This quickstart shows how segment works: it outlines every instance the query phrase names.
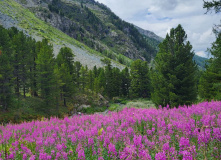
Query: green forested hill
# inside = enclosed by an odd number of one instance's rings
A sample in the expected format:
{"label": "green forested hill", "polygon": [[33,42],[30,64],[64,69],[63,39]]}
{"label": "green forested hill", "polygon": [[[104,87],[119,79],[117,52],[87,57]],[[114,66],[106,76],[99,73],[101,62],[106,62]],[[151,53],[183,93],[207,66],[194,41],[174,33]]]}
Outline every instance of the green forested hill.
{"label": "green forested hill", "polygon": [[193,61],[194,59],[197,65],[198,65],[200,69],[205,70],[205,66],[207,62],[205,61],[209,59],[202,57],[196,55],[193,57]]}

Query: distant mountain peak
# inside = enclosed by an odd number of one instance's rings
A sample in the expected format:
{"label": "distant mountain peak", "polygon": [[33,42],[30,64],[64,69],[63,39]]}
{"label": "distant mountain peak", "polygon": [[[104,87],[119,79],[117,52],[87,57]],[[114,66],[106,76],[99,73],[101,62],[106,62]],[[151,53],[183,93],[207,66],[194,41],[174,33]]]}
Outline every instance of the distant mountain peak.
{"label": "distant mountain peak", "polygon": [[141,34],[154,39],[160,42],[164,41],[163,40],[163,38],[157,35],[153,32],[148,30],[143,29],[135,25],[134,24],[135,28],[139,29],[138,30]]}

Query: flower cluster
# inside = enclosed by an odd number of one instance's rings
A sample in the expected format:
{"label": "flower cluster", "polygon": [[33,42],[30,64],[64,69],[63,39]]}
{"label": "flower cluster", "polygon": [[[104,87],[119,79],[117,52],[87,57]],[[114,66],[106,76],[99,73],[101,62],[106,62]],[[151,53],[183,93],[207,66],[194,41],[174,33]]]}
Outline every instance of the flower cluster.
{"label": "flower cluster", "polygon": [[90,159],[98,159],[102,160],[111,159],[125,159],[129,160],[138,159],[149,160],[154,159],[159,160],[174,159],[172,160],[181,159],[189,160],[198,159],[221,159],[221,102],[204,102],[199,104],[190,106],[184,106],[172,109],[167,108],[155,109],[142,109],[126,108],[119,112],[110,112],[106,115],[98,115],[100,114],[81,116],[74,116],[71,118],[60,119],[56,118],[45,119],[42,121],[25,122],[21,124],[9,124],[5,126],[0,126],[0,160],[7,159],[28,159],[33,160],[37,159],[41,160],[62,159],[66,160],[71,159],[77,159],[81,160]]}

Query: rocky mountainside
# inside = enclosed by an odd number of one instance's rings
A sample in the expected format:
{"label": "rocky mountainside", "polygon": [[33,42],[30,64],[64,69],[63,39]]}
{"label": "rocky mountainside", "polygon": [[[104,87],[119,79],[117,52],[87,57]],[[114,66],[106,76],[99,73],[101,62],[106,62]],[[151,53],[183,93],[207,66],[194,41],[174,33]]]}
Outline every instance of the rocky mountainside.
{"label": "rocky mountainside", "polygon": [[127,63],[124,57],[125,56],[131,59],[140,59],[149,61],[155,56],[157,52],[155,42],[152,37],[147,36],[144,38],[134,25],[128,23],[122,20],[117,16],[109,9],[105,6],[93,0],[14,0],[25,8],[32,12],[37,17],[46,23],[61,31],[69,36],[82,43],[86,45],[90,48],[97,51],[110,58],[125,64]]}
{"label": "rocky mountainside", "polygon": [[137,26],[134,27],[137,28],[138,31],[143,35],[150,38],[151,39],[152,39],[158,42],[162,42],[163,40],[163,38],[158,36],[153,32],[146,30],[143,29]]}

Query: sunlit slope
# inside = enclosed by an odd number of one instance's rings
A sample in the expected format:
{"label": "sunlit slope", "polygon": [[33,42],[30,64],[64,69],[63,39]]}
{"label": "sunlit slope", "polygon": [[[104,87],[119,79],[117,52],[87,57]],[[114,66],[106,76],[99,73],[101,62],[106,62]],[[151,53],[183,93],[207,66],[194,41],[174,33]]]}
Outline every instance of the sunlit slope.
{"label": "sunlit slope", "polygon": [[[84,65],[88,65],[89,68],[91,68],[95,65],[99,67],[103,66],[103,63],[99,60],[104,58],[104,56],[100,53],[96,51],[91,49],[85,45],[78,41],[70,37],[64,33],[57,29],[51,26],[45,22],[39,19],[31,12],[27,9],[23,7],[23,6],[12,0],[2,0],[4,1],[0,1],[0,24],[7,28],[13,26],[19,28],[19,29],[24,31],[27,35],[31,36],[37,40],[39,40],[43,38],[46,38],[50,40],[50,41],[54,46],[54,51],[55,55],[58,53],[59,49],[63,46],[67,46],[71,48],[76,56],[74,60],[79,61]],[[117,66],[119,68],[123,68],[125,67],[117,62],[111,61],[113,62],[113,66]]]}

